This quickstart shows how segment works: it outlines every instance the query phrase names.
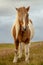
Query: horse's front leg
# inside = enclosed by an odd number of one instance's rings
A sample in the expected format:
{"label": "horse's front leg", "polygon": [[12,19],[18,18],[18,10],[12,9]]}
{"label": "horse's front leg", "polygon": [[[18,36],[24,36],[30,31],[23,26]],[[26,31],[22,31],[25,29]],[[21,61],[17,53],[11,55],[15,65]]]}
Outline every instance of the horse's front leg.
{"label": "horse's front leg", "polygon": [[18,54],[19,54],[18,58],[22,58],[24,46],[23,47],[23,43],[19,43],[19,47]]}
{"label": "horse's front leg", "polygon": [[25,61],[28,62],[29,62],[29,50],[30,44],[28,43],[29,44],[25,44]]}
{"label": "horse's front leg", "polygon": [[14,56],[13,63],[17,62],[18,58],[18,53],[19,41],[17,39],[15,42],[15,54],[14,52],[15,55]]}

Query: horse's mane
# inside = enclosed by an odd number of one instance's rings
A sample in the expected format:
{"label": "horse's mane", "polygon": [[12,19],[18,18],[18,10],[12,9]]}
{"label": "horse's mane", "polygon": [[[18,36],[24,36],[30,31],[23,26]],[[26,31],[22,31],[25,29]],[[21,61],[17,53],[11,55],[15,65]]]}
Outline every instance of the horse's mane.
{"label": "horse's mane", "polygon": [[17,38],[20,27],[18,19],[18,15],[17,15],[15,23],[16,33],[16,38]]}
{"label": "horse's mane", "polygon": [[20,28],[18,20],[18,15],[16,15],[16,19],[14,23],[13,24],[11,31],[11,35],[13,33],[13,29],[15,25],[16,33],[16,39],[18,35],[18,33]]}

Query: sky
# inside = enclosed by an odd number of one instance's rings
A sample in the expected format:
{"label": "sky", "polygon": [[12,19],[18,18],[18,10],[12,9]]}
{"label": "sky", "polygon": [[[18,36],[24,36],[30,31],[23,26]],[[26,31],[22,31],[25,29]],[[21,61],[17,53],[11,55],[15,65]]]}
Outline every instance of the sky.
{"label": "sky", "polygon": [[35,32],[34,37],[32,40],[33,42],[36,41],[34,42],[39,41],[43,41],[43,0],[0,0],[0,43],[13,43],[13,39],[11,35],[11,30],[12,26],[15,21],[16,17],[16,8],[19,7],[25,6],[26,7],[30,6],[29,16],[30,15],[29,17],[33,22]]}

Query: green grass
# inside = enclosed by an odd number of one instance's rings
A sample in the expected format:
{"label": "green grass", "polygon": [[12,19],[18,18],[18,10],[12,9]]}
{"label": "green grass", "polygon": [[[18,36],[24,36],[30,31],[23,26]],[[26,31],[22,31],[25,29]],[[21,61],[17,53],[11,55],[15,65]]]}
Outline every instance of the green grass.
{"label": "green grass", "polygon": [[0,44],[0,48],[14,48],[14,44]]}
{"label": "green grass", "polygon": [[13,63],[14,53],[14,44],[0,44],[0,65],[43,65],[43,42],[34,42],[36,43],[32,43],[30,49],[30,60],[29,64],[24,61],[24,55],[22,59],[18,60],[18,62],[17,63]]}

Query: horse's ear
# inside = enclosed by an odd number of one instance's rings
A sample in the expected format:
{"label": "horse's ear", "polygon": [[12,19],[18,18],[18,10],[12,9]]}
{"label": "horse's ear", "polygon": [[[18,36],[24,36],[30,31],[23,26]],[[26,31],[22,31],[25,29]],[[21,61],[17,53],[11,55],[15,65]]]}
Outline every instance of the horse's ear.
{"label": "horse's ear", "polygon": [[18,10],[20,9],[16,8],[17,11],[20,11]]}
{"label": "horse's ear", "polygon": [[29,5],[26,9],[28,11],[29,11],[30,7]]}

